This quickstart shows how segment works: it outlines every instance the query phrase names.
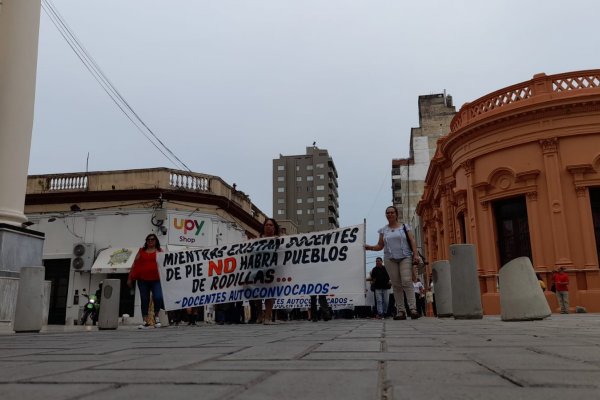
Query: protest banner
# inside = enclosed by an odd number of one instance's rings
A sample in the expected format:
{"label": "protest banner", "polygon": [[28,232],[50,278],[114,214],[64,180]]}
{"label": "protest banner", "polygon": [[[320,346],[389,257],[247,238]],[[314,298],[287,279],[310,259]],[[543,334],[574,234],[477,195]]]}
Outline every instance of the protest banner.
{"label": "protest banner", "polygon": [[332,230],[286,236],[255,239],[243,242],[182,251],[159,253],[157,258],[166,311],[205,305],[257,299],[337,294],[359,294],[364,292],[365,269],[364,248],[364,224]]}
{"label": "protest banner", "polygon": [[[352,309],[356,306],[362,306],[366,304],[365,293],[345,294],[341,294],[330,294],[326,296],[327,302],[332,310]],[[303,296],[299,297],[295,297],[279,298],[275,299],[273,307],[274,310],[280,310],[298,308],[310,308],[310,296]]]}

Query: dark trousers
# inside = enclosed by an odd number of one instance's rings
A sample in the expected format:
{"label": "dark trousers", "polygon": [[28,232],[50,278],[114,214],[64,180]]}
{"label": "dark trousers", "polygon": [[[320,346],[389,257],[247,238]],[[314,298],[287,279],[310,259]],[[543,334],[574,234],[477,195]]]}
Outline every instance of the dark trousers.
{"label": "dark trousers", "polygon": [[425,300],[425,296],[420,294],[415,293],[415,297],[417,309],[417,311],[420,315],[424,316],[426,315]]}
{"label": "dark trousers", "polygon": [[149,307],[150,293],[152,293],[152,297],[154,306],[154,313],[156,316],[161,308],[164,309],[162,292],[161,288],[160,281],[149,281],[137,280],[138,288],[140,293],[141,307],[142,316],[144,317],[148,316],[149,311]]}
{"label": "dark trousers", "polygon": [[318,297],[318,302],[320,309],[321,313],[321,317],[325,320],[331,319],[331,311],[327,303],[326,295],[320,295],[318,296],[314,295],[310,297],[311,299],[310,305],[311,309],[311,317],[313,321],[318,320],[317,299]]}

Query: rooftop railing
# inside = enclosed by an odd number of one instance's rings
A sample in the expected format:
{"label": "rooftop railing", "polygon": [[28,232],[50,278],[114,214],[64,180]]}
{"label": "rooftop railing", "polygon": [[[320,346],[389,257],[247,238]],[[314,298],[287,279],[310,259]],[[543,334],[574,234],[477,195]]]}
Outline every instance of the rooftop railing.
{"label": "rooftop railing", "polygon": [[223,181],[220,177],[211,175],[164,168],[152,168],[146,169],[103,171],[39,175],[29,175],[27,185],[27,195],[35,195],[53,193],[84,192],[99,192],[103,191],[157,189],[174,190],[190,192],[200,192],[224,197],[233,201],[250,214],[263,214],[260,210],[253,205],[248,195]]}
{"label": "rooftop railing", "polygon": [[81,191],[124,190],[153,188],[174,189],[192,191],[211,192],[211,181],[220,181],[224,186],[229,187],[220,178],[209,175],[163,168],[120,171],[106,171],[40,175],[28,176],[27,194],[54,192]]}
{"label": "rooftop railing", "polygon": [[532,102],[536,97],[545,95],[551,98],[560,98],[580,95],[583,90],[593,90],[600,93],[600,70],[586,70],[553,75],[538,74],[531,80],[501,89],[462,106],[451,122],[451,132],[455,132],[476,121],[491,115],[501,109],[515,108]]}

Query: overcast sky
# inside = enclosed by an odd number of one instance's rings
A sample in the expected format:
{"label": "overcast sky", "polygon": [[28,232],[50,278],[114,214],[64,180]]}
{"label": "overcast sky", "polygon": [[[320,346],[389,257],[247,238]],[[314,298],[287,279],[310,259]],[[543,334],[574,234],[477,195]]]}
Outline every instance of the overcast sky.
{"label": "overcast sky", "polygon": [[[495,1],[307,0],[188,0],[184,1],[108,0],[97,2],[74,0],[53,0],[54,5],[117,89],[153,131],[192,171],[216,175],[248,194],[253,202],[269,216],[272,211],[272,158],[303,153],[316,140],[317,146],[328,150],[339,172],[340,226],[359,224],[367,217],[367,243],[376,243],[376,229],[385,224],[384,208],[391,203],[391,158],[408,157],[410,127],[418,127],[417,96],[448,91],[457,106],[509,85],[531,79],[536,72],[554,73],[597,68],[600,64],[600,3],[596,0]],[[35,118],[29,174],[41,174],[85,171],[88,152],[90,171],[174,166],[158,152],[117,108],[61,36],[44,11],[41,16]]]}

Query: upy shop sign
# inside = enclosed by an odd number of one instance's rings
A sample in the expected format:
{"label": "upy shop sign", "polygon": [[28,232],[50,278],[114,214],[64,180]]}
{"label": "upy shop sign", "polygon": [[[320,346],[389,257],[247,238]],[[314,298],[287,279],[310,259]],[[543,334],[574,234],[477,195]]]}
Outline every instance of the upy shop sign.
{"label": "upy shop sign", "polygon": [[202,219],[190,217],[183,215],[173,215],[169,217],[169,223],[168,232],[169,244],[173,244],[191,246],[203,246],[208,244],[210,221]]}

